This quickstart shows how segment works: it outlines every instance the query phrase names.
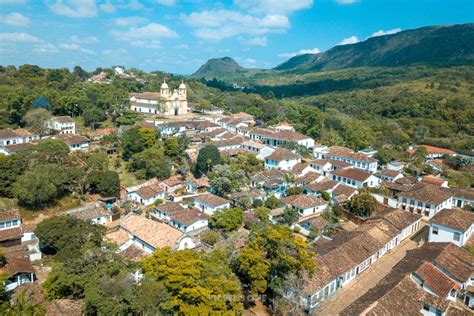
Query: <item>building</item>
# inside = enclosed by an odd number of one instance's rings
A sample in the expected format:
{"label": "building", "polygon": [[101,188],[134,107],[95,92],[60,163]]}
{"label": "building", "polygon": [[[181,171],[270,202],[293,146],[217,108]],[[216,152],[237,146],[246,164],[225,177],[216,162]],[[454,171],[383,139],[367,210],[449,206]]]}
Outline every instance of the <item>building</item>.
{"label": "building", "polygon": [[210,216],[196,209],[192,208],[183,208],[176,211],[171,214],[169,224],[184,233],[190,234],[194,235],[208,229],[208,221]]}
{"label": "building", "polygon": [[322,213],[328,206],[328,202],[316,197],[308,195],[302,194],[297,194],[299,195],[290,196],[283,198],[282,201],[284,204],[289,205],[295,210],[296,210],[301,217]]}
{"label": "building", "polygon": [[276,132],[287,131],[295,131],[294,127],[287,122],[281,122],[276,126],[274,128]]}
{"label": "building", "polygon": [[241,145],[244,141],[244,137],[238,136],[220,140],[213,143],[218,149],[221,152],[226,150],[237,149],[241,148]]}
{"label": "building", "polygon": [[213,215],[214,211],[230,208],[230,201],[216,195],[209,193],[201,195],[194,198],[194,206],[203,212],[209,215]]}
{"label": "building", "polygon": [[388,209],[363,223],[353,231],[342,231],[335,235],[333,239],[321,238],[317,240],[314,247],[316,255],[314,259],[318,265],[318,272],[304,281],[303,291],[307,302],[307,309],[312,310],[316,308],[326,299],[331,296],[340,288],[346,286],[373,263],[397,246],[404,240],[419,230],[421,218],[419,215],[408,213],[399,209]]}
{"label": "building", "polygon": [[371,157],[362,153],[356,153],[348,148],[336,146],[328,147],[327,151],[323,155],[323,159],[332,159],[345,162],[351,164],[356,168],[362,170],[372,173],[376,173],[378,166],[378,160]]}
{"label": "building", "polygon": [[474,189],[472,188],[468,189],[456,188],[449,188],[448,191],[452,193],[453,197],[453,206],[460,208],[463,208],[468,206],[474,209]]}
{"label": "building", "polygon": [[347,185],[354,188],[358,189],[366,187],[377,187],[381,184],[381,179],[372,174],[358,169],[354,169],[350,168],[351,169],[340,169],[331,171],[328,177],[331,179]]}
{"label": "building", "polygon": [[7,293],[12,291],[23,284],[33,282],[36,280],[35,271],[33,267],[29,258],[19,257],[12,257],[7,259],[7,264],[2,268],[0,268],[0,273],[5,273],[8,275],[8,279],[4,283],[5,289]]}
{"label": "building", "polygon": [[322,181],[318,183],[314,183],[304,186],[303,191],[305,194],[317,197],[321,197],[321,192],[326,192],[330,194],[340,185],[343,185],[338,182],[339,181],[331,180],[326,178]]}
{"label": "building", "polygon": [[439,177],[437,177],[433,175],[425,175],[421,180],[421,182],[434,185],[443,187],[447,188],[448,186],[448,181]]}
{"label": "building", "polygon": [[95,224],[99,224],[104,225],[112,221],[112,212],[106,208],[98,206],[94,204],[90,204],[92,205],[88,205],[68,210],[62,214],[67,215],[83,220],[90,221]]}
{"label": "building", "polygon": [[150,254],[154,252],[157,249],[165,247],[170,247],[175,250],[190,249],[194,248],[196,244],[193,239],[186,235],[182,232],[168,225],[140,216],[132,214],[129,214],[121,219],[119,225],[119,230],[127,233],[128,237],[128,241],[122,245],[122,249],[132,244]]}
{"label": "building", "polygon": [[186,183],[186,191],[191,194],[206,193],[204,192],[208,191],[211,187],[209,183],[209,179],[204,175],[201,176],[201,178],[197,179],[192,175],[190,175],[187,180]]}
{"label": "building", "polygon": [[8,128],[6,129],[0,129],[0,146],[13,145],[37,141],[41,138],[38,134],[34,134],[25,129],[17,129],[13,130],[13,129]]}
{"label": "building", "polygon": [[287,172],[281,170],[275,169],[269,169],[267,170],[261,171],[254,174],[250,177],[251,179],[251,186],[255,188],[255,187],[259,187],[263,186],[266,182],[273,180],[280,179],[284,179]]}
{"label": "building", "polygon": [[75,134],[76,132],[76,125],[74,120],[69,116],[54,116],[47,122],[47,126],[49,130],[50,130],[57,134]]}
{"label": "building", "polygon": [[449,243],[425,243],[419,248],[408,250],[404,258],[383,278],[373,287],[343,310],[340,314],[345,316],[354,315],[449,315],[472,315],[472,310],[469,310],[468,306],[472,307],[469,294],[473,275],[472,264],[473,256],[463,249]]}
{"label": "building", "polygon": [[147,206],[154,204],[158,199],[165,200],[165,191],[161,187],[156,184],[151,184],[149,185],[145,185],[131,188],[127,189],[127,198],[140,204]]}
{"label": "building", "polygon": [[176,90],[175,88],[172,93],[165,80],[161,86],[160,93],[151,92],[135,93],[130,94],[130,100],[131,110],[142,113],[153,114],[157,114],[165,116],[171,116],[184,115],[188,113],[187,88],[183,81]]}
{"label": "building", "polygon": [[450,242],[460,247],[463,247],[472,235],[474,228],[474,213],[456,208],[444,209],[440,211],[430,219],[429,242]]}
{"label": "building", "polygon": [[33,148],[36,144],[37,143],[33,143],[29,142],[31,143],[21,143],[13,145],[8,145],[0,146],[0,153],[6,155],[6,156],[11,155],[15,153],[19,152]]}
{"label": "building", "polygon": [[241,148],[255,155],[258,159],[263,160],[275,151],[275,149],[267,145],[265,145],[261,143],[249,140],[242,142],[240,145]]}
{"label": "building", "polygon": [[379,171],[374,174],[382,180],[393,182],[405,176],[400,172],[401,171],[388,169],[384,169]]}
{"label": "building", "polygon": [[[445,156],[455,155],[457,153],[453,151],[445,148],[436,147],[434,146],[422,145],[418,145],[417,148],[423,148],[426,150],[426,158],[428,159],[432,159],[441,158]],[[415,153],[416,152],[416,148],[412,147],[408,148],[408,153],[411,155]]]}
{"label": "building", "polygon": [[169,222],[171,219],[171,215],[178,211],[179,211],[185,208],[186,207],[180,204],[181,203],[173,202],[166,202],[168,203],[161,204],[157,206],[152,214],[154,217],[160,220],[165,222]]}
{"label": "building", "polygon": [[312,138],[292,130],[283,130],[268,134],[263,138],[265,144],[275,147],[279,147],[285,143],[293,142],[297,144],[305,147],[309,149],[314,147],[314,141]]}
{"label": "building", "polygon": [[401,192],[398,195],[398,207],[411,212],[415,212],[422,215],[426,220],[431,218],[440,211],[445,208],[452,208],[453,202],[453,197],[452,193],[437,186],[420,183],[407,191]]}
{"label": "building", "polygon": [[403,162],[397,161],[393,161],[386,164],[388,165],[386,166],[388,170],[401,171],[403,170],[406,164]]}
{"label": "building", "polygon": [[23,234],[21,227],[21,219],[20,214],[18,210],[9,210],[0,208],[0,247],[8,247],[18,245],[20,245]]}
{"label": "building", "polygon": [[290,170],[297,164],[301,162],[301,157],[298,155],[288,150],[283,148],[279,148],[265,158],[265,164],[264,162],[265,169],[273,169]]}
{"label": "building", "polygon": [[89,139],[86,137],[76,134],[60,134],[52,137],[55,139],[62,140],[63,142],[67,144],[71,152],[72,151],[83,151],[85,152],[89,150]]}

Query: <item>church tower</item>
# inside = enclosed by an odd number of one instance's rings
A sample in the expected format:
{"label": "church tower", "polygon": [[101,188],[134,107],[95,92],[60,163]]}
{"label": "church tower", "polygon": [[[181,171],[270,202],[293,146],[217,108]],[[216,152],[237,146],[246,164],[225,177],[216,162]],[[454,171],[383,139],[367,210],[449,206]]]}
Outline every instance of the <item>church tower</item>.
{"label": "church tower", "polygon": [[170,93],[169,87],[168,86],[164,78],[163,84],[161,86],[160,93],[161,97],[167,99],[169,97]]}
{"label": "church tower", "polygon": [[178,91],[179,96],[184,99],[186,99],[186,89],[187,89],[185,84],[184,83],[183,79],[182,82],[179,86]]}

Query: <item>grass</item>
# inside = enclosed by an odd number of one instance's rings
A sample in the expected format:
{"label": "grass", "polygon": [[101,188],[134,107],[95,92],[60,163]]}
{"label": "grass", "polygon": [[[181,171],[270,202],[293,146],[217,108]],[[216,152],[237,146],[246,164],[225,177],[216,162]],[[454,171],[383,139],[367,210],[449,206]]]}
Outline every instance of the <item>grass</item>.
{"label": "grass", "polygon": [[[57,201],[52,205],[48,207],[41,210],[32,210],[21,207],[18,207],[23,221],[32,221],[37,219],[40,217],[49,217],[67,210],[73,208],[80,206],[82,204],[78,198],[71,196],[65,196]],[[15,203],[16,206],[16,200]]]}
{"label": "grass", "polygon": [[[129,172],[126,168],[126,162],[122,161],[118,155],[114,155],[109,157],[109,166],[110,170],[112,170],[116,171],[119,175],[120,182],[122,186],[127,187],[135,186],[140,184],[144,182],[146,180],[138,179],[137,179],[133,173]],[[117,159],[121,161],[120,165],[117,169],[116,164]]]}

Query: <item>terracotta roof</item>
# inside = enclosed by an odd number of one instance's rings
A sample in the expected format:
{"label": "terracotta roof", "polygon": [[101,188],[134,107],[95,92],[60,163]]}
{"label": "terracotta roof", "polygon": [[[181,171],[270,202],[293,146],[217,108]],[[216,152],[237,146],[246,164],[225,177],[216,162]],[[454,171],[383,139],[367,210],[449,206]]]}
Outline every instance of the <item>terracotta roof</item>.
{"label": "terracotta roof", "polygon": [[383,176],[393,178],[397,177],[400,173],[400,171],[392,170],[388,169],[384,169],[377,172],[376,175],[381,176]]}
{"label": "terracotta roof", "polygon": [[331,165],[342,168],[352,167],[353,165],[349,163],[342,161],[334,159],[330,159],[326,160],[330,163],[331,163]]}
{"label": "terracotta roof", "polygon": [[328,155],[333,156],[350,159],[358,161],[366,162],[370,163],[372,162],[376,162],[377,160],[364,154],[360,153],[353,152],[351,149],[343,147],[335,146],[333,146],[328,148]]}
{"label": "terracotta roof", "polygon": [[241,145],[244,146],[252,147],[260,149],[266,146],[266,145],[263,144],[255,141],[249,140],[242,142]]}
{"label": "terracotta roof", "polygon": [[180,210],[171,214],[171,220],[182,224],[187,226],[192,224],[200,220],[207,220],[211,217],[210,216],[193,208],[184,208]]}
{"label": "terracotta roof", "polygon": [[380,212],[371,218],[366,221],[369,222],[375,220],[382,219],[388,222],[401,231],[403,229],[420,219],[422,219],[420,215],[414,213],[408,212],[398,208],[389,208]]}
{"label": "terracotta roof", "polygon": [[167,203],[160,205],[156,207],[157,210],[171,214],[172,214],[181,210],[185,208],[180,204],[176,202],[167,202]]}
{"label": "terracotta roof", "polygon": [[7,272],[9,275],[14,276],[20,273],[33,273],[35,272],[29,258],[17,258],[13,257],[8,259],[7,263],[4,267],[0,269],[1,272]]}
{"label": "terracotta roof", "polygon": [[404,192],[399,193],[400,196],[415,200],[421,201],[437,205],[449,199],[453,195],[440,187],[428,184],[416,185],[412,190]]}
{"label": "terracotta roof", "polygon": [[225,147],[239,145],[243,143],[244,139],[244,137],[238,136],[234,136],[234,137],[214,142],[214,145],[219,148],[221,147]]}
{"label": "terracotta roof", "polygon": [[236,118],[249,119],[253,119],[254,116],[250,114],[248,114],[244,112],[239,112],[231,115],[233,116],[231,117]]}
{"label": "terracotta roof", "polygon": [[438,269],[432,264],[428,262],[424,262],[414,273],[422,281],[424,286],[428,287],[433,293],[442,298],[446,298],[452,289],[458,290],[460,289],[459,285],[448,277],[442,272]]}
{"label": "terracotta roof", "polygon": [[325,201],[316,197],[303,194],[297,194],[299,195],[290,196],[286,197],[281,200],[283,202],[291,205],[298,208],[305,209],[323,205],[329,203]]}
{"label": "terracotta roof", "polygon": [[161,94],[157,92],[144,92],[142,93],[131,93],[130,92],[129,97],[135,97],[138,99],[158,100],[162,99],[161,98]]}
{"label": "terracotta roof", "polygon": [[16,219],[20,219],[20,214],[18,210],[12,209],[6,210],[8,209],[0,208],[0,221],[3,221]]}
{"label": "terracotta roof", "polygon": [[5,256],[7,260],[11,258],[28,258],[28,249],[27,245],[23,243],[23,244],[5,247],[3,249]]}
{"label": "terracotta roof", "polygon": [[298,184],[302,184],[304,185],[312,183],[318,180],[321,176],[321,175],[315,172],[310,171],[304,175],[296,178],[294,181],[294,183]]}
{"label": "terracotta roof", "polygon": [[140,121],[136,123],[136,126],[140,127],[147,128],[155,130],[159,130],[159,128],[152,122]]}
{"label": "terracotta roof", "polygon": [[417,147],[424,147],[426,150],[428,154],[445,154],[450,155],[455,154],[455,152],[451,150],[443,148],[433,146],[425,145],[420,145]]}
{"label": "terracotta roof", "polygon": [[105,208],[94,205],[88,205],[81,207],[77,208],[66,211],[64,214],[69,215],[82,220],[88,220],[100,217],[106,216],[110,216],[111,212]]}
{"label": "terracotta roof", "polygon": [[140,260],[148,255],[148,253],[134,244],[132,244],[128,246],[128,247],[118,253],[122,256],[122,257],[128,260],[136,261]]}
{"label": "terracotta roof", "polygon": [[23,232],[34,232],[38,224],[37,222],[30,222],[28,223],[22,223],[21,225]]}
{"label": "terracotta roof", "polygon": [[267,137],[271,136],[275,133],[274,131],[258,128],[254,128],[249,131],[249,134],[259,135]]}
{"label": "terracotta roof", "polygon": [[71,118],[73,117],[67,116],[55,116],[50,120],[55,121],[56,121],[60,123],[66,123],[73,122],[75,121]]}
{"label": "terracotta roof", "polygon": [[399,184],[408,185],[417,183],[417,179],[413,177],[402,177],[404,178],[400,178],[396,180],[394,181]]}
{"label": "terracotta roof", "polygon": [[204,175],[201,176],[201,178],[197,179],[193,176],[191,175],[188,181],[190,181],[198,188],[207,187],[205,188],[209,188],[212,186],[210,186],[208,177]]}
{"label": "terracotta roof", "polygon": [[195,197],[195,201],[200,201],[210,206],[216,207],[219,206],[229,203],[229,201],[223,198],[213,194],[207,193],[209,194],[205,194]]}
{"label": "terracotta roof", "polygon": [[206,138],[212,138],[217,136],[226,132],[226,129],[222,128],[218,128],[211,131],[199,133],[193,136],[193,139],[199,139],[203,140]]}
{"label": "terracotta roof", "polygon": [[8,129],[0,129],[0,139],[7,139],[21,137],[28,137],[33,136],[38,134],[34,134],[25,129],[16,129],[14,130],[10,128],[6,128]]}
{"label": "terracotta roof", "polygon": [[275,169],[268,169],[270,170],[266,170],[258,172],[251,176],[251,179],[255,181],[270,180],[268,179],[282,178],[285,176],[285,172],[281,170]]}
{"label": "terracotta roof", "polygon": [[135,192],[143,198],[148,199],[152,198],[165,191],[162,188],[157,185],[147,185],[149,186],[144,186],[140,188],[136,191]]}
{"label": "terracotta roof", "polygon": [[34,147],[37,143],[27,142],[28,143],[24,143],[8,145],[2,146],[5,148],[11,153],[14,153],[29,149],[30,148]]}
{"label": "terracotta roof", "polygon": [[443,179],[435,176],[433,175],[428,175],[423,177],[422,182],[439,186],[441,186],[446,180]]}
{"label": "terracotta roof", "polygon": [[353,188],[343,184],[340,184],[331,192],[337,196],[341,195],[345,195],[348,198],[352,196],[357,190],[358,189]]}
{"label": "terracotta roof", "polygon": [[327,164],[328,162],[329,164],[329,160],[325,159],[314,159],[316,160],[311,160],[310,163],[311,164],[317,165],[322,167],[323,166]]}
{"label": "terracotta roof", "polygon": [[92,131],[88,131],[84,134],[88,137],[93,137],[110,135],[116,132],[116,128],[111,127],[109,128],[99,128]]}
{"label": "terracotta roof", "polygon": [[430,222],[455,229],[464,232],[468,231],[470,227],[474,224],[474,213],[457,208],[450,209],[443,209],[440,211],[430,219]]}
{"label": "terracotta roof", "polygon": [[331,171],[331,174],[334,175],[344,177],[348,179],[351,179],[356,180],[362,182],[368,179],[371,175],[370,173],[361,170],[355,169],[337,169],[339,170],[335,170]]}
{"label": "terracotta roof", "polygon": [[116,230],[116,231],[108,233],[105,235],[105,239],[109,241],[110,242],[117,244],[119,246],[124,244],[130,239],[127,233],[128,232],[126,232],[122,230]]}
{"label": "terracotta roof", "polygon": [[314,192],[323,191],[327,191],[333,189],[340,184],[339,183],[339,182],[333,180],[325,179],[324,180],[318,183],[314,183],[306,185],[304,188],[310,190]]}
{"label": "terracotta roof", "polygon": [[445,188],[445,190],[451,193],[454,197],[474,201],[474,188],[465,188],[467,189],[461,188]]}
{"label": "terracotta roof", "polygon": [[19,227],[15,227],[17,228],[12,228],[8,229],[0,230],[0,242],[11,240],[20,239],[23,235],[22,229]]}
{"label": "terracotta roof", "polygon": [[120,226],[138,238],[155,248],[161,248],[166,246],[173,247],[177,244],[178,240],[183,236],[182,232],[165,224],[157,222],[153,220],[147,219],[141,216],[131,214],[120,220]]}
{"label": "terracotta roof", "polygon": [[287,160],[296,159],[300,158],[300,156],[284,148],[277,148],[273,153],[266,157],[266,159],[272,160],[275,161],[280,161]]}
{"label": "terracotta roof", "polygon": [[184,182],[184,181],[181,175],[177,175],[170,177],[162,182],[170,187],[171,187],[183,184]]}
{"label": "terracotta roof", "polygon": [[60,134],[55,136],[54,137],[54,138],[59,139],[65,142],[66,144],[71,145],[76,144],[87,143],[90,141],[84,136],[83,136],[76,134]]}
{"label": "terracotta roof", "polygon": [[452,243],[448,243],[442,250],[438,256],[434,260],[435,266],[441,266],[442,268],[461,282],[465,282],[468,281],[473,272],[474,259],[473,255],[469,253],[463,248],[458,247]]}
{"label": "terracotta roof", "polygon": [[281,130],[283,131],[276,132],[271,135],[271,138],[276,139],[278,139],[288,141],[298,141],[302,140],[311,139],[311,137],[302,134],[295,131],[289,130]]}

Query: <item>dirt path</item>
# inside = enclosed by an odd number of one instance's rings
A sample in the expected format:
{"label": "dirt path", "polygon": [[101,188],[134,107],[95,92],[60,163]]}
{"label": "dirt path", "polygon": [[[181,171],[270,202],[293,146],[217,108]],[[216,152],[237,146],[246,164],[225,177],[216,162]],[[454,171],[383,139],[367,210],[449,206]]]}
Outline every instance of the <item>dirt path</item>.
{"label": "dirt path", "polygon": [[378,260],[363,272],[354,280],[346,286],[340,289],[330,298],[323,302],[320,308],[313,311],[313,315],[337,315],[343,311],[348,306],[372,288],[391,271],[394,266],[405,256],[407,251],[417,247],[417,243],[409,238],[403,241],[400,245]]}

